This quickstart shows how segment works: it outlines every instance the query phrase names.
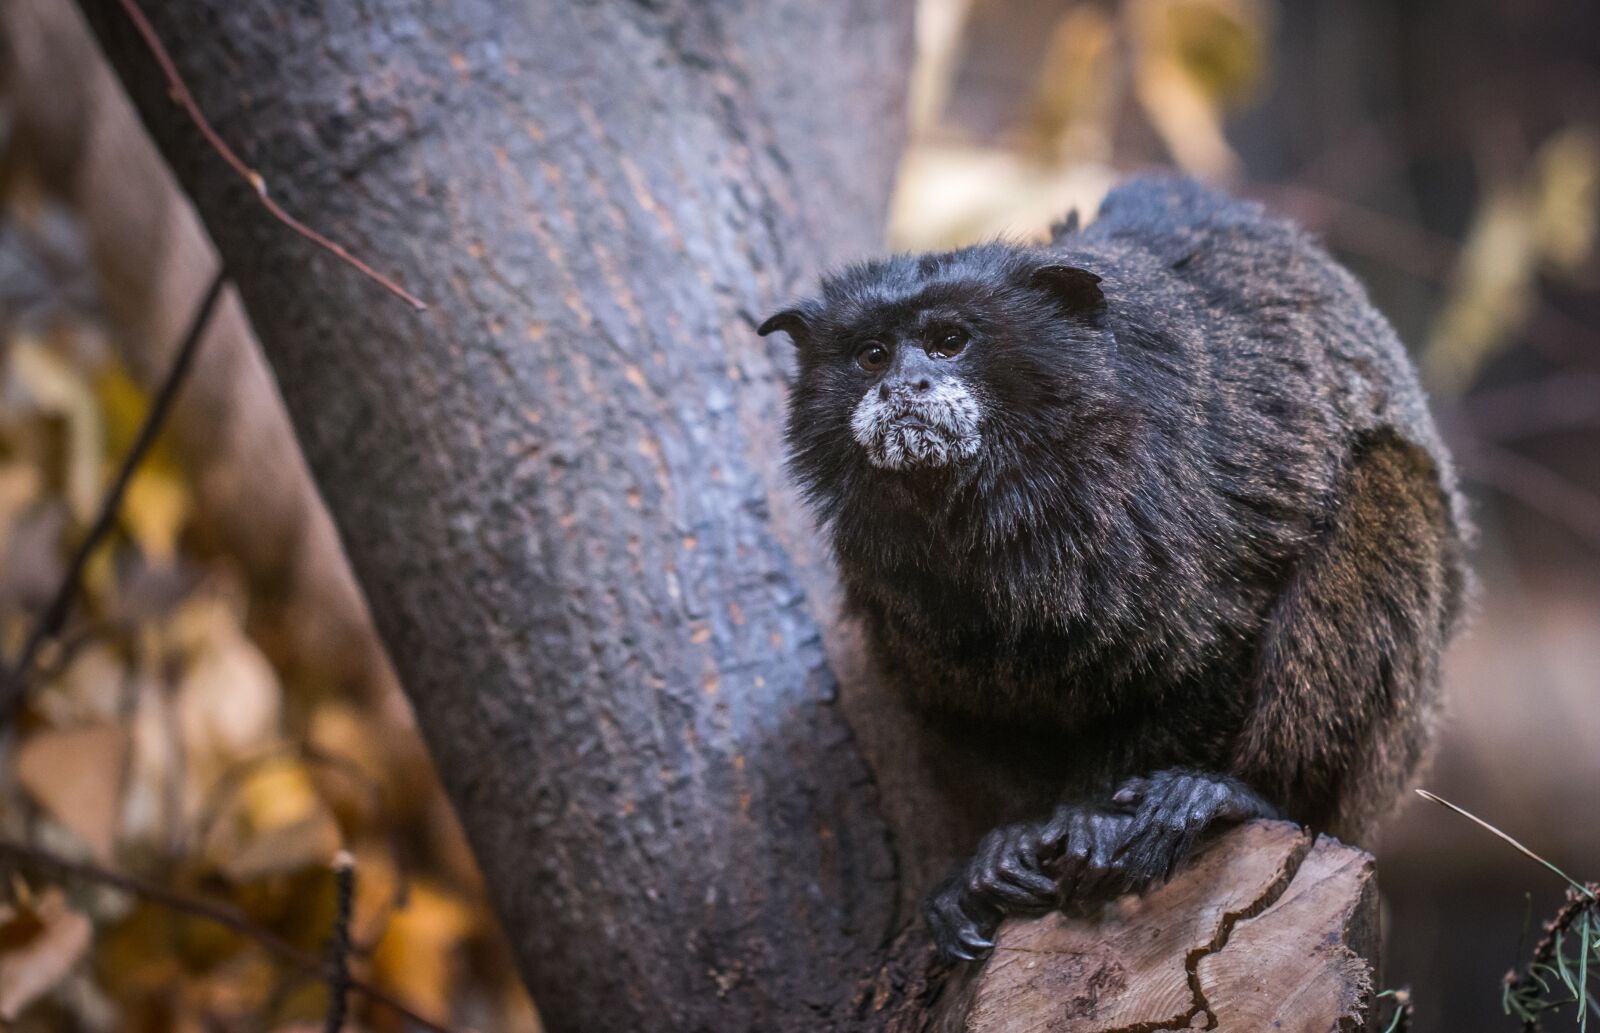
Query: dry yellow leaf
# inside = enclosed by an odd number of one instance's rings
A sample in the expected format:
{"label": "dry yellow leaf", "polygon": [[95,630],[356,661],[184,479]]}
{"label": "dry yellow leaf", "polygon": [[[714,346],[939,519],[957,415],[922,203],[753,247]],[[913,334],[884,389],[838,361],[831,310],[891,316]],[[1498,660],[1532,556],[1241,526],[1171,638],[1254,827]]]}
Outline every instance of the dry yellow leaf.
{"label": "dry yellow leaf", "polygon": [[1525,191],[1515,186],[1501,186],[1491,191],[1480,208],[1460,256],[1449,299],[1436,320],[1422,359],[1422,368],[1431,387],[1454,394],[1466,390],[1483,364],[1505,344],[1510,333],[1524,321],[1531,303],[1537,253],[1532,213]]}
{"label": "dry yellow leaf", "polygon": [[[191,512],[191,499],[181,463],[165,435],[161,436],[140,464],[129,485],[119,516],[120,522],[148,558],[157,563],[169,562],[175,553],[175,544]],[[148,394],[139,387],[119,364],[109,364],[96,380],[95,388],[105,420],[107,453],[120,457],[130,448],[150,405]]]}
{"label": "dry yellow leaf", "polygon": [[102,470],[102,432],[100,412],[95,395],[80,370],[45,344],[31,337],[22,337],[10,343],[8,378],[22,389],[38,409],[61,418],[67,429],[66,463],[62,476],[69,509],[80,523],[88,523],[96,510],[101,490]]}
{"label": "dry yellow leaf", "polygon": [[393,915],[387,930],[374,952],[375,973],[380,981],[401,993],[424,1015],[441,1019],[449,1015],[453,977],[452,954],[477,927],[475,912],[465,902],[430,882],[419,881],[412,886],[405,907]]}
{"label": "dry yellow leaf", "polygon": [[37,895],[23,907],[12,909],[0,926],[0,1020],[14,1022],[27,1006],[66,977],[84,956],[91,942],[92,928],[89,918],[69,908],[61,890],[52,887]]}
{"label": "dry yellow leaf", "polygon": [[[108,362],[95,378],[94,391],[104,420],[106,449],[113,454],[121,455],[130,448],[146,415],[150,402],[149,394],[132,379],[119,362]],[[158,445],[156,452],[162,451]],[[157,458],[153,453],[149,458]]]}
{"label": "dry yellow leaf", "polygon": [[115,845],[122,779],[126,768],[128,733],[122,726],[109,724],[69,731],[43,731],[30,736],[21,746],[16,760],[17,776],[24,788],[52,818],[76,834],[102,862],[110,859]]}
{"label": "dry yellow leaf", "polygon": [[119,515],[120,521],[152,565],[165,565],[175,557],[177,541],[189,518],[191,503],[188,487],[180,478],[157,467],[141,467],[130,481]]}
{"label": "dry yellow leaf", "polygon": [[213,825],[205,847],[208,859],[233,881],[244,882],[265,876],[296,871],[310,866],[326,864],[340,845],[340,832],[304,764],[291,756],[271,760],[252,770],[225,806],[225,811]]}
{"label": "dry yellow leaf", "polygon": [[185,915],[151,902],[138,901],[124,918],[101,932],[95,953],[96,982],[109,994],[126,1002],[147,995],[164,994],[189,974],[208,971],[252,947],[251,941],[215,922]]}
{"label": "dry yellow leaf", "polygon": [[342,701],[320,704],[312,714],[306,736],[308,746],[330,761],[317,767],[316,774],[319,787],[346,827],[363,827],[379,819],[387,782],[389,758],[396,751],[392,736],[385,737],[385,728],[370,715]]}
{"label": "dry yellow leaf", "polygon": [[1258,0],[1137,0],[1128,7],[1135,61],[1135,89],[1142,107],[1179,165],[1202,176],[1225,179],[1236,174],[1240,163],[1222,133],[1223,111],[1252,97],[1265,71],[1272,9]]}
{"label": "dry yellow leaf", "polygon": [[1237,105],[1249,99],[1261,83],[1266,68],[1273,15],[1272,7],[1261,0],[1136,0],[1129,8],[1138,60],[1169,63],[1197,87],[1210,104],[1218,108]]}
{"label": "dry yellow leaf", "polygon": [[1580,272],[1594,254],[1597,232],[1600,228],[1600,134],[1591,126],[1574,126],[1557,133],[1543,144],[1536,155],[1533,175],[1534,235],[1541,258],[1548,268],[1558,273],[1570,275]]}
{"label": "dry yellow leaf", "polygon": [[1119,80],[1114,66],[1118,59],[1118,42],[1115,24],[1109,11],[1095,5],[1081,4],[1072,7],[1057,21],[1034,93],[1030,130],[1038,156],[1046,161],[1108,161],[1111,157],[1110,130],[1111,114]]}

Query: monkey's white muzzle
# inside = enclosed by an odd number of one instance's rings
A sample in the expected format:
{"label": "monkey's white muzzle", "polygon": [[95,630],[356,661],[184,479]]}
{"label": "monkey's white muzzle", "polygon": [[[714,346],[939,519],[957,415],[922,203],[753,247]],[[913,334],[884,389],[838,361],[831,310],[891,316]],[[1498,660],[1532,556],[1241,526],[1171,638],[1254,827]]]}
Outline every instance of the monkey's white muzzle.
{"label": "monkey's white muzzle", "polygon": [[970,391],[956,378],[944,378],[919,391],[904,383],[884,393],[877,385],[866,392],[856,407],[851,422],[853,437],[867,452],[870,463],[880,468],[895,470],[941,466],[977,455],[980,445],[980,407]]}

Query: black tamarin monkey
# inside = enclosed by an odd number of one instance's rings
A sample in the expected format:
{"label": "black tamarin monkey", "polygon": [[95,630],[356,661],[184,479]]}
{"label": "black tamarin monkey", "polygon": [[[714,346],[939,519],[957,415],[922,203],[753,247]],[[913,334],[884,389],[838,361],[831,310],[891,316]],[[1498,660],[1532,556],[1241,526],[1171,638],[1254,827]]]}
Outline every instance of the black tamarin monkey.
{"label": "black tamarin monkey", "polygon": [[1353,278],[1297,227],[1186,180],[1146,176],[1114,189],[1087,228],[1070,218],[1044,247],[994,244],[858,264],[824,280],[820,297],[771,316],[759,332],[787,331],[799,349],[787,430],[792,470],[830,533],[849,603],[862,615],[874,650],[919,712],[960,739],[984,743],[999,763],[1030,766],[1057,789],[1054,811],[995,829],[927,907],[932,932],[946,954],[967,959],[987,953],[1000,917],[1135,890],[1166,876],[1204,832],[1221,824],[1275,814],[1360,842],[1420,764],[1436,707],[1437,660],[1462,608],[1466,524],[1453,473],[1402,345]]}

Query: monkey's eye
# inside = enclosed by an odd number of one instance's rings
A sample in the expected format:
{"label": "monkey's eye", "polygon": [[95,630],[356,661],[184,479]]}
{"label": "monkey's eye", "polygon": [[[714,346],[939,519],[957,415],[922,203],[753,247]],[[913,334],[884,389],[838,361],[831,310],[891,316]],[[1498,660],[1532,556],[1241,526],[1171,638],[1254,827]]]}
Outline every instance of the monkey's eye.
{"label": "monkey's eye", "polygon": [[869,341],[856,351],[854,358],[859,367],[865,371],[874,373],[882,370],[887,367],[890,357],[889,349],[882,343],[877,341]]}
{"label": "monkey's eye", "polygon": [[970,339],[966,331],[959,328],[942,328],[934,332],[929,339],[929,349],[932,354],[946,358],[954,357],[962,352]]}

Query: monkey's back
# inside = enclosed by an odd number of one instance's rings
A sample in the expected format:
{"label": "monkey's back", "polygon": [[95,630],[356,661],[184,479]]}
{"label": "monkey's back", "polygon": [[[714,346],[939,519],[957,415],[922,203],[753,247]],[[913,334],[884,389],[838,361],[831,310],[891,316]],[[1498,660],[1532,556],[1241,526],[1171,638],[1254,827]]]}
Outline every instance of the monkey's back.
{"label": "monkey's back", "polygon": [[1143,275],[1134,287],[1152,312],[1169,306],[1186,313],[1197,333],[1173,335],[1191,365],[1192,404],[1208,407],[1216,417],[1217,447],[1260,460],[1263,466],[1297,482],[1315,475],[1322,489],[1340,476],[1351,441],[1374,431],[1391,430],[1429,454],[1458,528],[1469,527],[1452,462],[1441,441],[1413,367],[1400,340],[1357,281],[1316,240],[1292,222],[1269,215],[1260,204],[1228,197],[1186,178],[1158,174],[1135,177],[1108,193],[1097,217],[1074,243],[1111,254]]}

